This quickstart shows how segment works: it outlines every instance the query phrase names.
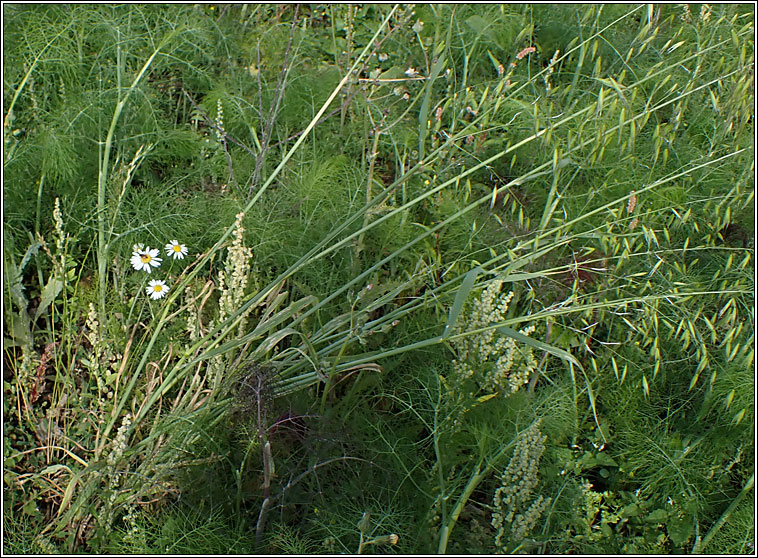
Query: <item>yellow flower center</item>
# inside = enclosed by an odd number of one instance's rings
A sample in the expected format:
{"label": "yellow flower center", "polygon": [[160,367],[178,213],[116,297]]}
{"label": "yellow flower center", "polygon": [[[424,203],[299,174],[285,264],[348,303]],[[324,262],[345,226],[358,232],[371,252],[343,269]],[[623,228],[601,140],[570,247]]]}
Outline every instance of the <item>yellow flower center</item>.
{"label": "yellow flower center", "polygon": [[144,253],[140,255],[140,256],[142,263],[148,263],[151,261],[151,257],[149,254],[145,253]]}
{"label": "yellow flower center", "polygon": [[174,245],[173,248],[174,251],[177,252],[181,252],[182,250],[181,245]]}
{"label": "yellow flower center", "polygon": [[161,292],[163,287],[161,286],[163,285],[157,284],[159,285],[155,285],[153,288],[155,292]]}

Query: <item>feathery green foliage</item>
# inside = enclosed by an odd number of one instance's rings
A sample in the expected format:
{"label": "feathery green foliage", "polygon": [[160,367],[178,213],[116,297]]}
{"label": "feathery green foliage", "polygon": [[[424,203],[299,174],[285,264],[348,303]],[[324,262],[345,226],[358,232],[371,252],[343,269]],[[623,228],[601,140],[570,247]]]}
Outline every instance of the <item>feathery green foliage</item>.
{"label": "feathery green foliage", "polygon": [[[685,5],[176,5],[4,5],[4,378],[5,551],[230,553],[285,552],[629,553],[740,552],[754,548],[746,499],[754,488],[754,97],[754,10],[750,5]],[[529,494],[511,506],[500,478],[520,456],[530,456]],[[137,268],[145,246],[160,249],[149,275]],[[184,260],[163,249],[172,239],[189,249]]]}

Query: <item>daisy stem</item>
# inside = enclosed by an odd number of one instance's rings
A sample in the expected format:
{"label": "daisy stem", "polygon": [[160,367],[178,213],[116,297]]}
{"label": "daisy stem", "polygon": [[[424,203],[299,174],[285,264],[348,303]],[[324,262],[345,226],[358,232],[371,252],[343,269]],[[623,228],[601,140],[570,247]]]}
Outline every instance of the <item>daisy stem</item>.
{"label": "daisy stem", "polygon": [[[136,305],[137,300],[141,299],[140,293],[144,292],[146,283],[149,278],[145,277],[137,293],[132,299],[132,303],[130,309],[127,319],[125,323],[130,324],[132,323],[131,319],[135,305]],[[143,306],[140,312],[140,316],[144,308],[145,301],[143,298]]]}

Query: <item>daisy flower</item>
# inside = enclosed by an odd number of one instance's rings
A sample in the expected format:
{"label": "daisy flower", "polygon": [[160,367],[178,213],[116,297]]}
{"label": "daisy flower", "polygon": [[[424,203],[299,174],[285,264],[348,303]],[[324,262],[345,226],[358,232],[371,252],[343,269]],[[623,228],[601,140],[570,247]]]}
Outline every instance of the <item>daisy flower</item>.
{"label": "daisy flower", "polygon": [[161,265],[162,259],[157,257],[159,252],[159,249],[151,249],[149,246],[144,249],[137,249],[134,251],[130,261],[135,270],[143,270],[149,273],[151,272],[152,267],[158,267]]}
{"label": "daisy flower", "polygon": [[160,299],[166,295],[170,289],[163,280],[151,280],[146,288],[147,294],[154,300]]}
{"label": "daisy flower", "polygon": [[165,245],[165,250],[167,257],[173,256],[174,259],[183,259],[188,252],[187,248],[184,244],[179,244],[177,240],[172,240],[171,242]]}

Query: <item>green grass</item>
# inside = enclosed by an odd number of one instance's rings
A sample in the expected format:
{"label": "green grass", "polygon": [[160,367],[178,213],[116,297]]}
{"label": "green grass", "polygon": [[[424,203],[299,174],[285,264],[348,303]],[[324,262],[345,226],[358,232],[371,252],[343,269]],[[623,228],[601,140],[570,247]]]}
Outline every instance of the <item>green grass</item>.
{"label": "green grass", "polygon": [[[744,552],[753,548],[751,496],[754,476],[754,9],[747,5],[577,6],[491,5],[215,6],[5,6],[4,169],[4,550],[8,552],[347,553],[631,553]],[[536,482],[501,528],[492,525],[512,508],[495,497],[505,470],[524,456],[523,434],[546,435],[544,453],[518,474]],[[134,244],[158,248],[163,262],[148,275],[129,264]],[[186,259],[171,260],[162,247],[174,239],[190,249]],[[166,281],[167,297],[151,300],[145,291],[151,278]]]}

